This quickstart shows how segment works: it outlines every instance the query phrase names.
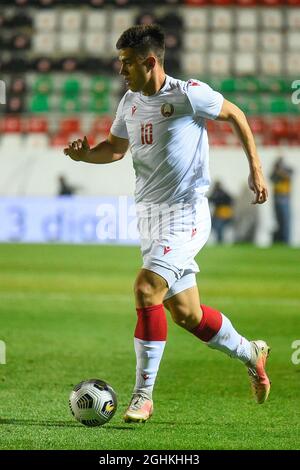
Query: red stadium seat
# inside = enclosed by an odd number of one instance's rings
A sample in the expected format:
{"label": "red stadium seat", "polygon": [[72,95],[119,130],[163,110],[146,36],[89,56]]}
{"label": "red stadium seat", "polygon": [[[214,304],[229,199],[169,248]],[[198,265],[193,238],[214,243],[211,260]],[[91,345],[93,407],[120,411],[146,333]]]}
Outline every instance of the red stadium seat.
{"label": "red stadium seat", "polygon": [[3,119],[3,133],[19,133],[23,132],[23,127],[21,118],[18,116],[8,116]]}
{"label": "red stadium seat", "polygon": [[271,6],[269,7],[278,6],[283,4],[286,2],[283,0],[261,0],[262,7],[263,6]]}
{"label": "red stadium seat", "polygon": [[26,122],[26,131],[30,133],[47,133],[48,131],[48,122],[46,118],[33,116],[29,118]]}
{"label": "red stadium seat", "polygon": [[300,4],[300,0],[287,0],[287,4],[291,6],[299,6]]}
{"label": "red stadium seat", "polygon": [[56,134],[52,136],[51,135],[50,142],[51,146],[60,147],[62,148],[67,146],[70,140],[69,139],[69,135],[60,132]]}
{"label": "red stadium seat", "polygon": [[112,118],[109,116],[101,116],[103,117],[98,117],[93,123],[91,127],[91,132],[94,133],[98,133],[107,135],[109,133],[112,123]]}
{"label": "red stadium seat", "polygon": [[264,134],[268,132],[268,124],[266,120],[263,117],[249,116],[248,119],[249,124],[254,135],[259,135]]}
{"label": "red stadium seat", "polygon": [[76,118],[68,118],[66,119],[62,119],[59,124],[59,131],[63,134],[79,133],[80,131],[80,119]]}

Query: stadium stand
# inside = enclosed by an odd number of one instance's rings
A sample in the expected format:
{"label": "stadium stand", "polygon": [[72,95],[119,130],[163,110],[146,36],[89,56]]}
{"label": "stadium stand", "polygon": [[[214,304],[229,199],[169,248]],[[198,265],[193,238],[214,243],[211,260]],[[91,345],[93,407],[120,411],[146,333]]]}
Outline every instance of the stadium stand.
{"label": "stadium stand", "polygon": [[[166,72],[184,79],[192,77],[205,81],[243,109],[247,114],[258,141],[264,145],[300,145],[300,105],[291,101],[292,84],[300,72],[300,0],[167,0],[163,1],[91,0],[85,2],[66,0],[10,0],[1,2],[3,6],[0,16],[0,45],[2,52],[0,72],[7,86],[8,94],[5,106],[0,107],[0,128],[2,133],[45,133],[50,145],[64,145],[75,134],[86,132],[93,143],[108,129],[124,87],[117,75],[118,63],[116,56],[115,43],[122,31],[133,24],[159,22],[166,30]],[[209,123],[211,145],[233,145],[237,142],[231,130]]]}

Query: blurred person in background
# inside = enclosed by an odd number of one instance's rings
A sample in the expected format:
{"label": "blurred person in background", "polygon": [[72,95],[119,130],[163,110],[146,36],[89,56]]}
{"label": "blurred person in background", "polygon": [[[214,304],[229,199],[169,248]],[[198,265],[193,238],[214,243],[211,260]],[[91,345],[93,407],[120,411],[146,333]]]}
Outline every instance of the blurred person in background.
{"label": "blurred person in background", "polygon": [[81,188],[78,186],[70,185],[67,181],[65,177],[62,175],[60,175],[58,179],[59,188],[58,191],[58,195],[61,196],[71,196],[75,194]]}
{"label": "blurred person in background", "polygon": [[228,226],[232,223],[234,214],[233,207],[234,202],[233,199],[225,189],[220,181],[216,181],[214,185],[211,193],[208,198],[211,203],[213,204],[214,208],[212,219],[212,229],[216,234],[218,243],[223,243],[224,239],[224,234]]}
{"label": "blurred person in background", "polygon": [[276,219],[277,225],[277,229],[274,234],[274,242],[282,242],[288,244],[290,241],[290,232],[291,218],[290,207],[291,185],[293,170],[285,165],[283,158],[279,157],[275,162],[270,178],[273,183],[274,205]]}
{"label": "blurred person in background", "polygon": [[[115,119],[106,140],[91,148],[86,137],[72,142],[63,152],[74,160],[94,164],[112,163],[122,159],[130,146],[136,177],[135,199],[143,260],[143,265],[137,275],[134,288],[137,316],[137,322],[134,335],[134,344],[136,356],[136,380],[130,402],[124,416],[124,421],[140,423],[147,421],[153,413],[152,394],[167,338],[167,323],[165,307],[169,310],[174,322],[209,346],[241,361],[247,368],[255,400],[259,403],[266,402],[271,388],[265,369],[269,348],[264,340],[250,341],[238,333],[228,318],[220,311],[200,303],[196,277],[199,268],[194,258],[205,244],[210,234],[211,220],[206,194],[210,185],[209,166],[209,154],[206,119],[215,119],[231,123],[244,149],[248,160],[250,173],[248,184],[254,195],[254,204],[263,204],[267,199],[268,193],[252,132],[242,111],[206,84],[194,79],[183,81],[165,74],[164,66],[165,40],[163,30],[157,24],[130,27],[121,35],[116,45],[119,51],[120,71],[128,88],[118,107]],[[165,224],[163,209],[173,217]],[[200,374],[197,369],[190,374]]]}

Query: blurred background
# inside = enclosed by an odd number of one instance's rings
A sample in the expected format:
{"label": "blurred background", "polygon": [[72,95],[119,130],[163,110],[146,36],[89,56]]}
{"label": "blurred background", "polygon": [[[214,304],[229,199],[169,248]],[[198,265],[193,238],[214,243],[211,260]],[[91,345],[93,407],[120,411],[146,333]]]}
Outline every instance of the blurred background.
{"label": "blurred background", "polygon": [[130,153],[120,163],[99,166],[73,162],[62,153],[69,141],[87,136],[91,146],[104,139],[109,131],[118,103],[125,91],[123,81],[118,74],[119,67],[115,44],[122,31],[135,24],[158,23],[165,29],[167,50],[165,68],[169,75],[184,79],[195,78],[208,83],[245,112],[255,136],[270,191],[270,201],[261,207],[251,206],[251,195],[247,188],[247,161],[240,144],[227,123],[208,121],[212,186],[209,195],[213,218],[213,228],[210,243],[252,242],[264,247],[279,242],[296,247],[300,244],[300,0],[33,0],[0,0],[0,242],[137,243],[133,204],[134,176]]}

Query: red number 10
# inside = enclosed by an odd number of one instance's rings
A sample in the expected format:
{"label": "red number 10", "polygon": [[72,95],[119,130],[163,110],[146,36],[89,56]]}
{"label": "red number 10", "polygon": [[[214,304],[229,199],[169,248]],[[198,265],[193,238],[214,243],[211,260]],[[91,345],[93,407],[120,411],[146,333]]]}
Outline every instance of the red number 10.
{"label": "red number 10", "polygon": [[146,125],[142,124],[141,127],[141,141],[143,145],[146,144],[151,145],[153,142],[153,127],[152,123],[147,123]]}

